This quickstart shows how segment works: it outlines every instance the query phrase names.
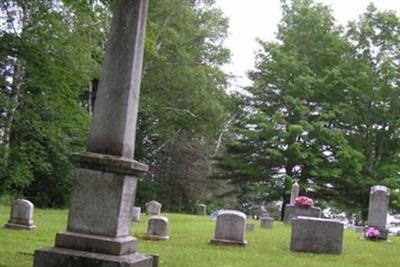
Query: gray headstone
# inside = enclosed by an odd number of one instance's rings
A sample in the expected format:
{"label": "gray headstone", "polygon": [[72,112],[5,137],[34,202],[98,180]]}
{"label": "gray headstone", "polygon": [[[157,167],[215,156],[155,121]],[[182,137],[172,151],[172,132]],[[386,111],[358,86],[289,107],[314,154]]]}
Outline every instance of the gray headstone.
{"label": "gray headstone", "polygon": [[136,222],[139,222],[140,221],[141,209],[140,207],[133,207],[132,216],[132,220]]}
{"label": "gray headstone", "polygon": [[291,237],[290,250],[296,252],[324,253],[329,254],[340,254],[342,250],[344,224],[337,221],[318,218],[306,217],[300,217],[294,218],[292,222],[292,228]]}
{"label": "gray headstone", "polygon": [[299,185],[296,180],[296,182],[292,185],[291,192],[290,204],[294,205],[295,203],[295,199],[298,197],[299,193],[299,189],[300,189]]}
{"label": "gray headstone", "polygon": [[17,199],[19,200],[14,201],[11,206],[10,218],[8,222],[5,226],[8,228],[13,229],[22,229],[31,230],[35,228],[36,228],[33,221],[34,206],[30,201],[22,199]]}
{"label": "gray headstone", "polygon": [[274,219],[271,217],[260,217],[260,224],[261,228],[268,229],[272,228],[273,226]]}
{"label": "gray headstone", "polygon": [[368,227],[374,227],[380,230],[381,234],[379,239],[387,239],[388,234],[387,225],[387,220],[389,201],[390,191],[387,187],[378,185],[376,186],[372,186],[370,192],[369,206],[368,215]]}
{"label": "gray headstone", "polygon": [[246,216],[244,213],[237,211],[229,210],[225,210],[220,212],[217,218],[215,233],[214,239],[211,240],[211,243],[216,244],[241,245],[243,246],[246,245],[247,241],[245,241]]}
{"label": "gray headstone", "polygon": [[161,205],[159,202],[153,200],[145,204],[146,210],[146,214],[149,216],[157,216],[161,214],[162,203]]}
{"label": "gray headstone", "polygon": [[72,266],[81,267],[88,266],[111,267],[115,266],[138,267],[152,267],[152,256],[145,256],[136,252],[136,246],[137,240],[131,236],[129,232],[132,221],[132,214],[138,177],[147,170],[147,166],[138,162],[133,159],[138,108],[148,4],[148,0],[118,0],[115,9],[103,68],[96,97],[95,107],[90,129],[87,152],[73,156],[76,167],[75,181],[71,196],[71,202],[67,227],[67,231],[56,235],[55,248],[35,250],[34,267],[68,267]]}
{"label": "gray headstone", "polygon": [[255,225],[251,223],[246,223],[246,232],[253,232],[255,228]]}
{"label": "gray headstone", "polygon": [[287,224],[291,224],[293,218],[295,218],[298,216],[311,217],[320,218],[321,216],[321,209],[318,207],[306,207],[308,208],[302,207],[298,207],[294,205],[289,204],[285,206],[284,223]]}
{"label": "gray headstone", "polygon": [[146,239],[153,240],[167,240],[169,239],[168,230],[168,218],[161,216],[151,216],[148,221],[148,226],[147,230]]}
{"label": "gray headstone", "polygon": [[198,204],[196,207],[196,215],[204,216],[207,215],[207,206],[204,204]]}

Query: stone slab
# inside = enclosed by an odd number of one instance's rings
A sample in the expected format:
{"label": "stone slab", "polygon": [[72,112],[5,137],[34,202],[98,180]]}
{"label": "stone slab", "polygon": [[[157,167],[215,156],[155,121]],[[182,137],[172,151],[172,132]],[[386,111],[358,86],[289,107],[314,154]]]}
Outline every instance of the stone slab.
{"label": "stone slab", "polygon": [[372,186],[370,190],[369,208],[368,213],[368,223],[367,223],[369,227],[375,227],[381,230],[385,230],[386,228],[388,211],[390,190],[386,186]]}
{"label": "stone slab", "polygon": [[310,207],[308,208],[298,207],[294,205],[289,204],[285,206],[284,223],[287,224],[291,224],[293,218],[295,218],[299,216],[310,217],[320,218],[321,216],[321,209],[318,207]]}
{"label": "stone slab", "polygon": [[71,201],[67,227],[67,231],[77,233],[101,236],[115,238],[129,236],[130,227],[132,223],[132,212],[136,189],[137,178],[127,175],[104,172],[95,170],[77,168],[76,171],[76,176],[71,196]]}
{"label": "stone slab", "polygon": [[329,254],[340,254],[342,251],[344,224],[338,221],[311,217],[300,217],[302,216],[293,219],[292,224],[290,250],[296,252],[324,253]]}
{"label": "stone slab", "polygon": [[128,175],[137,176],[141,175],[143,173],[148,171],[148,166],[144,164],[134,160],[128,158],[110,155],[107,155],[89,152],[85,152],[81,153],[72,154],[71,159],[77,168],[89,169]]}
{"label": "stone slab", "polygon": [[34,206],[31,202],[25,199],[19,199],[12,202],[11,207],[10,214],[10,218],[5,226],[5,227],[10,229],[29,230],[35,229],[36,227],[33,222],[33,218]]}
{"label": "stone slab", "polygon": [[136,253],[123,256],[118,256],[103,254],[85,252],[74,250],[52,247],[54,248],[47,248],[36,250],[35,253],[33,267],[153,267],[153,257]]}
{"label": "stone slab", "polygon": [[36,228],[36,225],[26,225],[20,224],[9,223],[5,224],[5,227],[10,229],[21,230],[32,230]]}
{"label": "stone slab", "polygon": [[145,239],[152,240],[167,240],[170,238],[168,234],[168,219],[167,217],[159,216],[153,216],[149,218],[148,223],[147,233],[146,234]]}
{"label": "stone slab", "polygon": [[230,240],[222,239],[217,239],[213,238],[215,239],[211,239],[210,243],[216,245],[234,245],[245,246],[247,245],[247,241]]}
{"label": "stone slab", "polygon": [[246,215],[241,212],[233,210],[223,210],[218,214],[214,238],[210,241],[213,244],[241,245],[242,247],[248,243],[245,241],[246,219]]}
{"label": "stone slab", "polygon": [[207,206],[204,204],[198,204],[196,207],[196,215],[202,216],[206,216],[207,214]]}
{"label": "stone slab", "polygon": [[137,250],[137,240],[130,236],[119,238],[110,238],[99,236],[88,235],[66,232],[61,233],[57,233],[55,243],[56,247],[63,248],[86,251],[87,252],[101,253],[113,255],[125,255],[135,253]]}
{"label": "stone slab", "polygon": [[140,220],[141,214],[141,207],[133,207],[132,212],[132,221],[137,222],[141,221]]}

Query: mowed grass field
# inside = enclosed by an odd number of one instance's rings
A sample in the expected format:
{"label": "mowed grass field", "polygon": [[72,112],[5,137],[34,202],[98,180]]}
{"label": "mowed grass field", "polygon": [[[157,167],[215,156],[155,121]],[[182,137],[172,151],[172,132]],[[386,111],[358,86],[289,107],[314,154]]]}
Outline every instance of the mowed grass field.
{"label": "mowed grass field", "polygon": [[[294,253],[289,251],[290,233],[290,227],[279,222],[275,224],[273,229],[268,230],[259,228],[259,222],[255,221],[256,227],[254,232],[246,233],[246,239],[249,244],[245,247],[216,246],[208,244],[213,235],[216,224],[207,217],[177,214],[165,214],[169,219],[169,227],[171,239],[167,241],[148,241],[143,239],[146,229],[147,217],[142,214],[141,222],[133,224],[131,231],[139,240],[139,248],[140,252],[152,254],[159,254],[161,258],[161,267],[290,267],[375,267],[379,266],[388,267],[400,266],[400,237],[390,237],[391,243],[363,241],[360,234],[349,230],[345,230],[343,253],[339,255],[319,255],[304,253]],[[31,231],[20,231],[6,229],[2,226],[7,222],[9,215],[9,207],[0,205],[0,267],[32,267],[34,249],[52,246],[54,241],[55,233],[65,230],[68,210],[35,210],[35,223],[38,229]]]}

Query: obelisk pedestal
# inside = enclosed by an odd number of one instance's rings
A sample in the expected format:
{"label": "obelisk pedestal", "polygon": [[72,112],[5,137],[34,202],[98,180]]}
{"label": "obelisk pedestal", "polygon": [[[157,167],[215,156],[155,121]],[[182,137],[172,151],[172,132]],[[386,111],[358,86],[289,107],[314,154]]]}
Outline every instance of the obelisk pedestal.
{"label": "obelisk pedestal", "polygon": [[119,0],[114,13],[110,36],[107,46],[107,51],[98,89],[88,144],[87,152],[72,157],[76,167],[75,180],[72,192],[67,228],[66,232],[57,233],[54,247],[36,250],[33,267],[153,267],[153,257],[137,253],[137,240],[131,236],[129,232],[132,221],[131,215],[134,205],[137,179],[143,172],[147,171],[147,166],[134,160],[134,149],[139,98],[140,85],[148,4],[148,0]]}

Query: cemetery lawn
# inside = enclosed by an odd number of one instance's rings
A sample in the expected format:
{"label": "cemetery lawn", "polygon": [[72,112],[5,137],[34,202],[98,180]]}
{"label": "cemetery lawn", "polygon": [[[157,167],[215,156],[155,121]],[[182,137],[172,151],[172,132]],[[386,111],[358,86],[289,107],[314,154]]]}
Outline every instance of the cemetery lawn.
{"label": "cemetery lawn", "polygon": [[[361,234],[349,230],[345,230],[343,253],[339,255],[320,255],[289,252],[290,227],[279,222],[275,224],[273,229],[261,229],[258,222],[254,222],[256,226],[255,231],[245,234],[248,244],[245,248],[239,247],[230,247],[209,245],[209,241],[213,236],[215,223],[208,218],[190,215],[168,214],[171,240],[167,241],[147,241],[143,239],[146,229],[147,217],[142,214],[141,223],[133,223],[132,234],[139,239],[139,250],[144,253],[159,254],[161,258],[161,267],[282,267],[333,267],[373,267],[380,266],[391,267],[400,266],[400,237],[390,237],[391,244],[365,241],[360,238]],[[35,223],[38,228],[32,231],[12,230],[0,226],[0,267],[32,267],[34,249],[52,246],[56,232],[65,230],[68,210],[47,210],[35,209]],[[9,207],[0,205],[0,223],[4,225],[7,221],[9,216]]]}

